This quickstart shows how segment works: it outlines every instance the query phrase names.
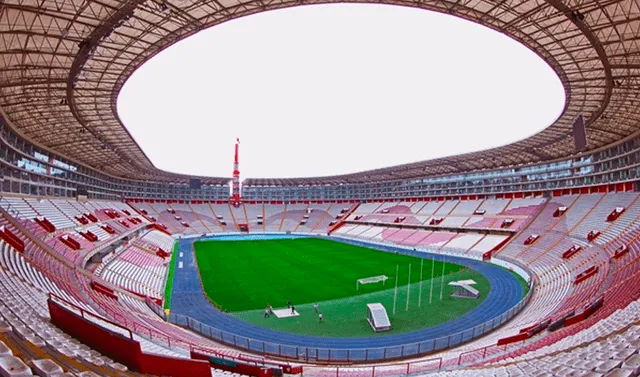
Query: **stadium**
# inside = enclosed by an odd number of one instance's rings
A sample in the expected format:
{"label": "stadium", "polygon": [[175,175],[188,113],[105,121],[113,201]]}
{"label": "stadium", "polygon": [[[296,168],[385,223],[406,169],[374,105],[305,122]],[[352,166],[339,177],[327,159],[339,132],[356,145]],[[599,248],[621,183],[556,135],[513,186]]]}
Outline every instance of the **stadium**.
{"label": "stadium", "polygon": [[444,14],[499,32],[535,53],[557,74],[566,95],[563,110],[552,124],[533,135],[500,147],[346,174],[298,178],[240,178],[240,143],[236,142],[232,175],[216,177],[174,173],[157,168],[122,122],[116,101],[134,72],[171,46],[227,21],[278,9],[336,2],[329,1],[63,0],[8,0],[0,3],[0,332],[0,376],[259,376],[360,377],[424,375],[461,376],[639,376],[640,372],[640,7],[636,0],[593,1],[391,0],[376,3]]}

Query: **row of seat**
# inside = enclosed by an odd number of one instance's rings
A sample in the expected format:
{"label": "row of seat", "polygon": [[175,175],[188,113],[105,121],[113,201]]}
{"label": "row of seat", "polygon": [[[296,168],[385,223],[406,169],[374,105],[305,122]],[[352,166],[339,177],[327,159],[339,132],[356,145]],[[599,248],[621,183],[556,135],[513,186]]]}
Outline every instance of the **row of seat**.
{"label": "row of seat", "polygon": [[[337,204],[253,204],[243,203],[237,208],[228,204],[204,203],[159,203],[131,203],[132,207],[145,212],[167,226],[170,232],[176,234],[193,234],[231,232],[240,232],[238,224],[247,224],[250,231],[257,232],[293,232],[326,234],[331,224],[344,209],[351,205]],[[187,223],[188,227],[184,226],[183,222]]]}
{"label": "row of seat", "polygon": [[96,274],[109,282],[141,295],[159,298],[163,297],[167,269],[170,257],[162,257],[157,254],[160,248],[168,254],[173,250],[173,239],[160,231],[152,230],[132,242],[129,246],[105,263],[104,259]]}
{"label": "row of seat", "polygon": [[[0,202],[0,207],[11,212],[14,217],[28,220],[32,220],[39,216],[46,217],[59,230],[67,230],[82,225],[76,218],[76,216],[81,216],[87,213],[95,214],[106,209],[121,210],[129,208],[124,203],[116,202],[87,202],[83,203],[73,200],[36,198],[32,197],[23,197],[3,196]],[[108,215],[104,220],[110,219]]]}
{"label": "row of seat", "polygon": [[534,198],[512,199],[456,200],[422,202],[370,203],[362,204],[351,214],[347,220],[355,222],[361,221],[370,223],[389,224],[397,223],[400,218],[401,224],[422,225],[432,225],[457,228],[472,228],[481,229],[502,228],[503,220],[509,219],[514,220],[508,229],[519,229],[524,226],[529,218],[537,213],[546,200],[541,197]]}
{"label": "row of seat", "polygon": [[477,233],[460,233],[412,229],[406,229],[390,228],[383,225],[368,225],[346,224],[334,232],[335,235],[367,241],[380,242],[436,251],[440,250],[453,251],[470,256],[476,259],[482,259],[483,254],[493,249],[504,241],[508,237],[503,235],[488,235]]}

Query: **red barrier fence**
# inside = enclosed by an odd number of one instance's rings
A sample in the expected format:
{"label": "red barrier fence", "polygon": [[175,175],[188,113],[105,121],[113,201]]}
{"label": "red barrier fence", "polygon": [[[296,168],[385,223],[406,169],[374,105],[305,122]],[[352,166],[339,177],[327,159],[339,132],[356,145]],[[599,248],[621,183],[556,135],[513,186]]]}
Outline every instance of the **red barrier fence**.
{"label": "red barrier fence", "polygon": [[[73,337],[104,355],[125,365],[130,368],[136,367],[138,355],[142,352],[138,341],[134,341],[130,331],[128,337],[118,333],[104,329],[91,322],[85,318],[85,312],[81,310],[79,315],[66,308],[49,298],[48,305],[51,321],[54,325]],[[116,323],[111,323],[115,326],[119,327]]]}
{"label": "red barrier fence", "polygon": [[624,245],[624,244],[617,249],[616,249],[614,254],[612,257],[612,259],[618,259],[628,253],[629,249],[628,245]]}
{"label": "red barrier fence", "polygon": [[153,229],[157,230],[164,233],[168,235],[172,235],[171,234],[168,230],[163,224],[159,224],[155,222],[151,224],[150,228]]}
{"label": "red barrier fence", "polygon": [[112,289],[106,286],[94,281],[93,280],[90,284],[91,288],[95,291],[106,296],[111,298],[117,301],[118,297]]}
{"label": "red barrier fence", "polygon": [[75,219],[81,223],[82,225],[86,225],[90,222],[89,221],[84,215],[79,215],[81,216],[75,216]]}
{"label": "red barrier fence", "polygon": [[91,242],[96,242],[99,240],[97,236],[92,232],[88,230],[85,232],[79,232],[84,238]]}
{"label": "red barrier fence", "polygon": [[79,242],[67,234],[63,235],[62,234],[59,238],[60,241],[72,250],[79,250],[81,246]]}
{"label": "red barrier fence", "polygon": [[235,373],[257,377],[273,377],[273,369],[267,367],[254,364],[250,364],[238,361],[220,358],[218,357],[205,355],[192,350],[190,354],[192,359],[200,360],[204,360],[211,364],[212,367]]}
{"label": "red barrier fence", "polygon": [[497,343],[498,346],[522,341],[527,339],[529,336],[528,332],[524,332],[508,337],[499,339]]}
{"label": "red barrier fence", "polygon": [[107,233],[111,234],[115,234],[117,232],[109,225],[106,224],[101,226]]}
{"label": "red barrier fence", "polygon": [[[122,327],[117,324],[86,312],[75,306],[52,294],[48,300],[48,305],[52,323],[70,335],[106,356],[125,365],[131,370],[141,373],[160,376],[169,375],[177,377],[211,377],[211,370],[208,362],[198,360],[184,359],[143,353],[139,342],[133,339],[131,331]],[[98,320],[103,321],[123,330],[128,336],[104,328],[86,318],[87,315],[93,316]],[[53,300],[53,297],[75,308],[80,314],[69,308]]]}
{"label": "red barrier fence", "polygon": [[563,253],[562,256],[563,259],[568,259],[570,258],[582,250],[582,247],[578,245],[572,245],[571,248],[570,248]]}
{"label": "red barrier fence", "polygon": [[24,248],[25,246],[23,241],[12,232],[5,226],[0,226],[0,237],[18,252],[24,252]]}
{"label": "red barrier fence", "polygon": [[37,217],[33,220],[38,224],[46,231],[50,233],[51,233],[55,232],[56,228],[46,217]]}
{"label": "red barrier fence", "polygon": [[187,359],[183,359],[165,356],[141,353],[139,360],[139,368],[137,372],[159,376],[190,377],[208,377],[212,376],[210,367],[208,362],[199,360]]}
{"label": "red barrier fence", "polygon": [[574,284],[578,284],[586,280],[597,273],[600,267],[596,266],[592,266],[580,273],[575,277],[575,281]]}

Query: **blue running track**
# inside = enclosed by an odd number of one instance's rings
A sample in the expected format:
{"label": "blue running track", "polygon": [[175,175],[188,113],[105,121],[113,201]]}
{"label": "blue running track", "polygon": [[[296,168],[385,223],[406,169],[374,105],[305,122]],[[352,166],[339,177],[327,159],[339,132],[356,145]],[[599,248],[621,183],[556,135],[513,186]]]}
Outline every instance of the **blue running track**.
{"label": "blue running track", "polygon": [[[361,359],[389,358],[394,356],[389,354],[395,348],[399,357],[448,347],[470,339],[473,334],[473,328],[497,317],[517,304],[522,298],[522,288],[518,280],[509,272],[496,266],[472,260],[447,256],[447,261],[467,266],[483,274],[490,283],[491,289],[486,299],[473,310],[453,320],[431,327],[412,332],[379,337],[353,338],[330,338],[286,333],[269,329],[248,323],[217,310],[210,303],[202,290],[192,245],[196,239],[181,239],[178,252],[184,254],[176,259],[176,263],[183,262],[183,268],[175,268],[172,296],[171,313],[190,317],[213,328],[256,340],[250,342],[243,340],[242,348],[249,348],[256,351],[265,351],[273,353],[285,353],[278,344],[293,346],[292,356],[297,356],[300,347],[314,353],[313,357],[324,358],[338,358],[340,350],[350,350],[348,356],[342,354],[342,358]],[[399,252],[425,258],[434,254],[397,249]],[[372,348],[391,347],[386,350],[384,355],[375,355]],[[318,348],[332,349],[334,353],[330,355],[320,355],[323,351]],[[446,336],[467,331],[450,340]],[[361,242],[350,242],[372,247],[376,246]],[[386,250],[397,250],[391,247],[380,247]],[[475,336],[479,335],[481,328],[477,327]],[[229,342],[229,337],[225,336],[225,341]],[[270,345],[262,342],[275,343]]]}

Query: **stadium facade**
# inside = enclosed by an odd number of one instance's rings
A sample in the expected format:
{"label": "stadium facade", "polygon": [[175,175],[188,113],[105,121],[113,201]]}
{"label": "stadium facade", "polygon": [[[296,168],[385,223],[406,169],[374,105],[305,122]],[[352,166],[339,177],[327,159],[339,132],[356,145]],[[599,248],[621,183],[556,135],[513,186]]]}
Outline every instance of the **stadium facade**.
{"label": "stadium facade", "polygon": [[[28,355],[54,358],[67,369],[74,364],[59,355],[83,361],[84,369],[126,375],[125,366],[149,374],[206,375],[209,364],[192,360],[212,355],[238,364],[248,360],[236,350],[260,351],[225,339],[208,340],[162,320],[163,287],[175,236],[247,231],[285,233],[332,234],[348,241],[407,250],[421,249],[503,264],[531,278],[536,287],[527,303],[491,322],[490,328],[504,326],[486,337],[470,341],[488,326],[456,339],[448,336],[445,347],[434,344],[428,351],[450,350],[403,364],[379,366],[305,366],[307,375],[361,375],[405,375],[468,367],[450,374],[526,375],[530,372],[636,375],[640,364],[637,354],[640,235],[640,5],[634,0],[600,2],[548,1],[383,1],[449,14],[498,30],[532,49],[554,69],[566,91],[566,106],[555,123],[534,136],[506,146],[473,153],[340,176],[284,179],[252,178],[243,181],[243,206],[229,206],[229,177],[199,177],[200,189],[190,186],[191,177],[157,170],[122,124],[116,110],[117,95],[131,73],[159,52],[199,31],[231,19],[275,9],[327,1],[178,1],[156,0],[116,1],[45,1],[11,0],[0,4],[0,182],[1,282],[4,296],[0,338],[22,350],[28,342],[41,350]],[[110,360],[74,340],[94,345],[94,340],[70,327],[64,329],[76,339],[61,336],[48,320],[61,324],[79,320],[69,313],[106,317],[114,327],[101,330],[128,334],[136,359]],[[290,354],[267,352],[295,363],[350,362],[349,357],[331,360],[319,351]],[[276,360],[249,359],[255,365],[295,372],[290,363]],[[0,368],[22,368],[20,357],[10,356]],[[418,357],[430,352],[405,352],[404,346],[398,357]],[[194,322],[174,317],[172,322],[194,329]]]}

